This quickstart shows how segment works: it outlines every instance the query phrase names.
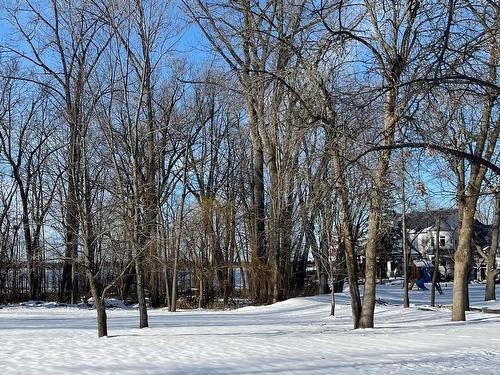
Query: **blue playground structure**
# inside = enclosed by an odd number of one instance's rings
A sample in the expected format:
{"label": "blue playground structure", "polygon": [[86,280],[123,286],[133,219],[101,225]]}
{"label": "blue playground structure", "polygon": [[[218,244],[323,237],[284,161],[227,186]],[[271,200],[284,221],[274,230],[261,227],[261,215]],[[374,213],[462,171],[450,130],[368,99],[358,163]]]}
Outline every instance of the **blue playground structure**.
{"label": "blue playground structure", "polygon": [[432,281],[432,277],[430,273],[430,268],[428,267],[421,267],[420,270],[421,277],[416,280],[416,283],[417,287],[423,290],[428,290],[428,289],[425,285],[425,283],[428,283]]}
{"label": "blue playground structure", "polygon": [[[429,289],[424,284],[432,282],[432,276],[433,268],[431,264],[425,260],[414,260],[412,266],[410,281],[410,289],[415,284],[419,289],[425,291]],[[443,293],[438,281],[436,284],[436,288],[441,295]]]}

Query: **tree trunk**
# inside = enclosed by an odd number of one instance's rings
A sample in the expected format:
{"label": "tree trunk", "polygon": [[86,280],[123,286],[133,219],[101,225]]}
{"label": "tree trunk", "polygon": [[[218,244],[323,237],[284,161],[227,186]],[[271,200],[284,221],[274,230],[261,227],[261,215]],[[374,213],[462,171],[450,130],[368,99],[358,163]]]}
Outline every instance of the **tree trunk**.
{"label": "tree trunk", "polygon": [[465,312],[467,309],[467,295],[469,268],[471,256],[471,244],[474,227],[474,217],[477,198],[475,199],[469,197],[467,204],[464,208],[459,235],[459,241],[455,255],[454,283],[453,292],[453,300],[452,321],[465,321]]}
{"label": "tree trunk", "polygon": [[434,307],[435,305],[435,298],[436,284],[439,280],[438,279],[439,269],[440,247],[440,231],[441,217],[442,216],[438,215],[436,225],[435,249],[434,260],[434,269],[432,277],[431,298],[431,306]]}
{"label": "tree trunk", "polygon": [[95,299],[95,303],[97,315],[97,319],[98,337],[108,336],[107,327],[107,316],[105,308],[105,301],[99,297]]}
{"label": "tree trunk", "polygon": [[136,276],[136,282],[137,294],[139,309],[140,316],[139,317],[139,328],[144,328],[148,327],[148,320],[147,305],[145,296],[144,281],[144,276],[142,256],[138,255],[135,262]]}
{"label": "tree trunk", "polygon": [[405,309],[410,307],[408,284],[409,280],[408,273],[408,263],[409,259],[408,246],[408,236],[406,220],[406,205],[405,182],[406,174],[404,157],[403,155],[402,166],[402,228],[402,235],[403,257],[403,263],[404,271],[403,269],[404,281],[404,299],[403,303]]}
{"label": "tree trunk", "polygon": [[183,220],[185,204],[185,200],[187,192],[187,170],[188,156],[190,144],[187,140],[185,144],[185,149],[183,161],[183,170],[182,185],[183,183],[182,192],[180,206],[179,215],[175,232],[174,241],[175,239],[174,250],[174,265],[172,285],[171,302],[169,305],[169,311],[174,312],[176,311],[177,301],[177,283],[178,263],[179,257],[181,236],[183,224]]}
{"label": "tree trunk", "polygon": [[21,192],[22,208],[23,212],[22,219],[25,247],[27,264],[28,284],[30,299],[34,300],[38,299],[36,284],[36,267],[34,254],[33,243],[31,233],[31,228],[29,220],[29,211],[28,205],[27,196]]}
{"label": "tree trunk", "polygon": [[[139,208],[138,206],[134,208],[134,232],[135,230],[133,244],[135,262],[136,286],[136,290],[138,302],[139,310],[139,328],[144,328],[148,327],[148,323],[147,306],[145,293],[144,278],[144,269],[143,260],[144,242],[139,240],[139,232],[140,228],[139,217]],[[141,249],[137,248],[141,245]]]}
{"label": "tree trunk", "polygon": [[[336,289],[332,287],[331,290],[331,307],[330,314],[331,316],[335,316],[335,307],[336,303],[335,298],[335,293],[334,289]],[[332,279],[333,281],[333,276]]]}
{"label": "tree trunk", "polygon": [[128,255],[127,258],[128,264],[129,262],[128,270],[125,275],[123,282],[123,286],[121,292],[121,297],[124,301],[125,300],[129,297],[130,290],[134,282],[135,278],[135,265],[133,261],[132,263],[133,257],[133,253],[132,249],[128,248],[127,251]]}
{"label": "tree trunk", "polygon": [[[470,163],[469,183],[466,191],[460,191],[458,195],[459,205],[463,210],[460,229],[458,249],[455,253],[455,262],[452,321],[465,321],[465,312],[468,308],[468,276],[471,257],[471,248],[474,230],[474,218],[476,211],[478,199],[486,172],[486,168],[476,163]],[[494,106],[498,98],[498,92],[489,90],[484,97],[480,126],[480,131],[475,139],[476,145],[474,152],[477,155],[484,155],[484,159],[491,160],[495,153],[495,149],[500,131],[500,127],[492,125],[492,115]],[[486,30],[490,43],[488,65],[488,81],[495,84],[497,80],[497,68],[500,55],[498,51],[498,42],[495,27]],[[498,11],[495,18],[495,26],[499,25]]]}
{"label": "tree trunk", "polygon": [[[373,328],[374,324],[374,314],[376,294],[376,274],[377,270],[376,263],[377,252],[379,244],[379,233],[383,196],[386,193],[387,185],[386,181],[390,158],[391,154],[391,150],[384,150],[380,154],[375,173],[374,182],[374,186],[371,201],[368,223],[367,243],[365,253],[366,260],[365,269],[365,283],[362,308],[359,328]],[[387,93],[384,109],[384,145],[388,146],[393,144],[396,119],[395,109],[397,90],[393,86]]]}
{"label": "tree trunk", "polygon": [[[76,214],[73,207],[67,207],[66,209],[65,228],[66,232],[65,241],[65,249],[63,271],[61,282],[61,298],[67,302],[75,303],[78,286],[76,283],[76,265],[78,244],[77,240],[78,232],[78,219],[74,220],[73,218]],[[70,201],[76,198],[68,198],[67,202],[67,206],[71,206]],[[70,195],[70,187],[68,187],[68,195]]]}
{"label": "tree trunk", "polygon": [[254,300],[259,303],[268,302],[267,288],[268,280],[266,248],[265,217],[264,190],[264,158],[261,139],[258,133],[257,118],[255,111],[253,100],[248,99],[247,107],[249,114],[249,118],[250,136],[252,144],[252,178],[251,182],[253,190],[252,193],[252,234],[250,239],[251,249],[251,262],[250,285],[251,287],[250,292]]}
{"label": "tree trunk", "polygon": [[[319,288],[318,293],[320,294],[324,294],[328,293],[329,286],[328,285],[328,275],[323,268],[322,266],[321,269],[319,273]],[[334,280],[335,279],[332,279],[332,284]],[[331,289],[333,290],[334,288],[332,287]]]}
{"label": "tree trunk", "polygon": [[497,273],[496,262],[496,258],[498,250],[499,241],[500,223],[500,192],[497,192],[495,196],[495,212],[492,225],[491,242],[489,251],[487,257],[487,268],[485,297],[485,301],[496,300],[495,281]]}
{"label": "tree trunk", "polygon": [[199,294],[198,309],[200,309],[202,308],[203,302],[202,302],[204,297],[203,288],[204,288],[203,279],[201,276],[199,279]]}
{"label": "tree trunk", "polygon": [[267,169],[269,174],[269,215],[267,233],[268,237],[267,244],[268,263],[270,268],[269,287],[269,299],[274,303],[282,299],[280,288],[280,283],[281,276],[279,267],[281,254],[280,243],[280,219],[281,193],[278,184],[278,172],[276,166],[275,156],[272,149],[270,149],[270,145],[266,142]]}
{"label": "tree trunk", "polygon": [[81,147],[83,157],[84,155],[83,170],[83,199],[79,202],[83,204],[79,206],[79,213],[82,224],[82,233],[85,258],[86,273],[88,278],[97,316],[97,323],[98,337],[107,336],[107,321],[105,307],[105,293],[98,277],[100,271],[96,263],[96,255],[97,239],[95,235],[94,224],[92,218],[92,190],[89,177],[88,162],[86,155],[85,139],[83,137]]}
{"label": "tree trunk", "polygon": [[[87,274],[93,299],[97,317],[97,329],[99,338],[108,335],[107,328],[107,318],[105,304],[105,296],[101,292],[101,286],[93,273],[95,272],[93,263],[93,259],[89,259],[86,264],[93,268],[87,268]],[[88,251],[92,252],[93,251],[89,247]],[[90,243],[85,246],[92,246]],[[87,251],[87,255],[91,255],[88,253]]]}
{"label": "tree trunk", "polygon": [[168,259],[166,245],[166,240],[165,243],[163,247],[164,253],[164,269],[163,269],[165,280],[165,291],[166,289],[165,299],[164,303],[170,312],[171,305],[170,290],[169,274],[168,267]]}
{"label": "tree trunk", "polygon": [[177,246],[175,246],[174,252],[174,261],[173,270],[171,292],[170,297],[171,299],[169,305],[169,310],[170,312],[174,312],[176,311],[177,301],[177,286],[178,282],[177,277],[178,259],[178,255]]}
{"label": "tree trunk", "polygon": [[[66,200],[64,224],[65,228],[65,250],[61,289],[62,297],[66,302],[75,303],[78,294],[77,271],[78,242],[79,226],[78,214],[79,206],[77,194],[80,171],[78,164],[80,159],[79,138],[80,138],[75,120],[70,126],[70,138],[68,166],[68,188]],[[72,113],[70,108],[67,113]]]}
{"label": "tree trunk", "polygon": [[[335,186],[340,198],[340,210],[342,226],[342,236],[346,259],[346,263],[351,301],[353,325],[355,329],[359,328],[361,313],[361,300],[359,291],[358,280],[357,260],[355,250],[353,232],[353,223],[351,210],[349,202],[349,194],[339,151],[332,143],[331,155],[334,168]],[[334,140],[330,139],[329,143]]]}

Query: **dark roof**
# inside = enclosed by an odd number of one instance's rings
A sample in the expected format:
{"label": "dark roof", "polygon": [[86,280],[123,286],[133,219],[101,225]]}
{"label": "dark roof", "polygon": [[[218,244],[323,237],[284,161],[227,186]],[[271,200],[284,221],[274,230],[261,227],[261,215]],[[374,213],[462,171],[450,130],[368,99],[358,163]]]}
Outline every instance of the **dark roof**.
{"label": "dark roof", "polygon": [[[440,230],[445,231],[453,231],[458,230],[458,209],[440,209],[438,210],[420,211],[412,212],[407,214],[407,224],[408,230],[413,230],[418,232],[430,227],[435,231],[437,216],[441,215]],[[491,226],[483,223],[476,219],[474,222],[474,236],[475,240],[481,247],[488,246],[490,242]]]}
{"label": "dark roof", "polygon": [[443,230],[454,231],[450,224],[458,221],[458,209],[441,209],[437,210],[422,211],[412,212],[407,214],[407,226],[409,230],[413,230],[418,232],[426,228],[433,227],[435,226],[438,215],[442,216],[441,217],[440,229]]}
{"label": "dark roof", "polygon": [[[454,231],[454,227],[453,229],[451,226],[446,220],[442,219],[440,221],[439,230],[442,231],[446,231],[450,232]],[[438,223],[434,224],[432,228],[430,228],[434,231],[437,231],[437,224]]]}
{"label": "dark roof", "polygon": [[490,245],[491,243],[491,238],[492,226],[490,225],[486,225],[475,219],[474,224],[474,237],[478,244],[483,248]]}

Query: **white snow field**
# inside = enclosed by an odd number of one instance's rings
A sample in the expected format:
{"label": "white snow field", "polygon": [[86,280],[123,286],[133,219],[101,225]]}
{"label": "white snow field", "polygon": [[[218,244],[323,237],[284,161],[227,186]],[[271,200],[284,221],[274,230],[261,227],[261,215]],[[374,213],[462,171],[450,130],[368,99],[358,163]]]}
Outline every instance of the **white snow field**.
{"label": "white snow field", "polygon": [[[159,309],[150,311],[150,329],[137,329],[138,313],[135,309],[108,309],[109,337],[97,339],[95,326],[95,311],[75,308],[7,307],[0,309],[0,375],[17,374],[313,374],[500,374],[500,315],[480,312],[467,313],[468,322],[450,323],[450,310],[444,308],[432,310],[413,305],[429,304],[430,292],[411,291],[412,308],[406,309],[401,308],[402,291],[399,285],[385,285],[378,288],[378,296],[389,305],[379,305],[376,310],[376,329],[352,330],[347,294],[337,295],[337,318],[329,317],[329,296],[298,298],[264,307],[248,307],[232,311],[186,311],[171,313]],[[482,302],[484,285],[471,285],[471,306],[499,308],[499,302]],[[451,286],[444,287],[444,296],[438,296],[438,303],[447,304],[451,299]]]}

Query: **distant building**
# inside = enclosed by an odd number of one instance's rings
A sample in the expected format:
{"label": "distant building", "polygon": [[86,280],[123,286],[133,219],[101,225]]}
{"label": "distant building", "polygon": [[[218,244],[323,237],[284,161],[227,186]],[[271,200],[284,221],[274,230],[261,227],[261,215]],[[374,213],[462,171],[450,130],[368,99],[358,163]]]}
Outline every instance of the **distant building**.
{"label": "distant building", "polygon": [[[440,218],[439,227],[440,271],[442,276],[451,279],[454,271],[454,254],[458,244],[459,226],[457,209],[442,209],[407,213],[407,225],[410,255],[412,259],[424,259],[433,261],[435,255],[438,218]],[[403,260],[401,219],[394,221],[394,227],[391,234],[390,259],[387,264],[387,275],[399,276],[401,272],[401,265]],[[491,227],[475,219],[474,226],[474,241],[483,249],[487,249],[490,244]],[[485,260],[473,249],[473,263],[471,269],[473,279],[480,280],[485,279]]]}

